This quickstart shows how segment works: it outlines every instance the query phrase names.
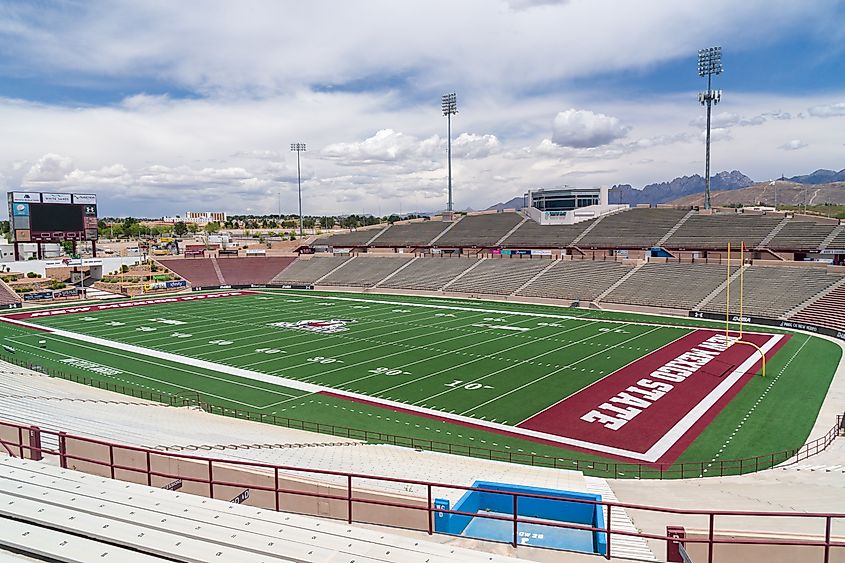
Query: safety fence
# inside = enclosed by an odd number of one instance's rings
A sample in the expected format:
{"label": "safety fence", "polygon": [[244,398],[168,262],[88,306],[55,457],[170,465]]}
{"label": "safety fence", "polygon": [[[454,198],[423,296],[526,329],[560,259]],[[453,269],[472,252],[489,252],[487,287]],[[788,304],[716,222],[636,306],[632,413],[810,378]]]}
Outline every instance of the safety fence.
{"label": "safety fence", "polygon": [[[447,515],[505,521],[512,524],[511,545],[520,547],[520,525],[532,524],[591,533],[601,547],[598,553],[611,560],[615,538],[634,537],[664,542],[668,561],[681,561],[671,558],[681,544],[688,553],[696,552],[709,561],[735,559],[738,555],[730,550],[739,546],[789,549],[801,554],[794,560],[830,562],[833,550],[845,547],[832,533],[834,522],[843,522],[845,513],[813,513],[693,510],[554,496],[329,470],[276,465],[233,459],[219,459],[155,450],[0,421],[0,453],[39,461],[46,455],[58,456],[60,467],[151,486],[174,488],[174,482],[184,492],[281,511],[320,514],[354,523],[374,523],[419,530],[432,534],[436,532],[435,520]],[[537,520],[519,515],[520,504],[533,501],[600,505],[606,516],[601,527],[559,521]],[[435,505],[434,495],[446,492],[462,494],[472,491],[509,497],[513,512],[506,515],[451,510]],[[668,521],[665,534],[613,528],[612,513],[620,510],[637,512]],[[800,537],[778,532],[777,520],[785,518],[818,524],[817,533]],[[716,524],[732,517],[754,520],[754,533],[739,534]],[[361,486],[361,482],[399,486],[406,491],[425,491],[420,495],[374,494],[378,487]],[[679,520],[697,519],[704,523],[699,534],[686,534],[671,524]],[[56,439],[57,449],[42,448],[41,440],[47,434]],[[835,552],[838,561],[845,553],[841,549]],[[296,499],[310,499],[310,506]]]}

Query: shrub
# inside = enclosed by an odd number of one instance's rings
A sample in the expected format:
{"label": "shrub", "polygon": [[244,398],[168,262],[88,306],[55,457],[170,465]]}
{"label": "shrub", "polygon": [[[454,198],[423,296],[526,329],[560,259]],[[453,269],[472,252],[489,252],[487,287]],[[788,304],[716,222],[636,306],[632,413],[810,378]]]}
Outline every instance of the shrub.
{"label": "shrub", "polygon": [[28,272],[26,275],[27,278],[37,278],[41,277],[38,273],[34,272]]}

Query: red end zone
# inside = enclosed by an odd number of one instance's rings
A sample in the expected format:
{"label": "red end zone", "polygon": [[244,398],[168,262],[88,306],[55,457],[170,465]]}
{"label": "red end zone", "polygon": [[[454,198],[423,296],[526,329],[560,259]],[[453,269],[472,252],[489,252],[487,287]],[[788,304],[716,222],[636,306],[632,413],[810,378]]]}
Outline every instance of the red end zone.
{"label": "red end zone", "polygon": [[[632,457],[652,462],[672,463],[729,402],[760,368],[759,355],[754,347],[735,343],[727,347],[724,333],[708,330],[697,330],[611,374],[519,424],[519,428],[567,438],[579,443],[579,449],[592,450],[587,444],[598,446],[594,451],[617,457]],[[742,339],[763,348],[768,359],[788,340],[788,335],[746,333]]]}

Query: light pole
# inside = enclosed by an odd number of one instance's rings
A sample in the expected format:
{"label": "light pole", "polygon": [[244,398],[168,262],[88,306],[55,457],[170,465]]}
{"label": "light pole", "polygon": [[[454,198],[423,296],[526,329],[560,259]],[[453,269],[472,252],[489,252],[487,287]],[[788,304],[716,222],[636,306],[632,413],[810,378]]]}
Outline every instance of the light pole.
{"label": "light pole", "polygon": [[451,116],[458,113],[456,101],[456,95],[454,92],[442,96],[442,109],[443,115],[447,117],[447,150],[448,172],[448,194],[447,211],[453,211],[452,184],[451,149]]}
{"label": "light pole", "polygon": [[305,143],[291,143],[291,151],[297,153],[298,190],[299,210],[299,224],[300,238],[303,238],[303,223],[302,208],[301,185],[301,174],[300,153],[307,150]]}
{"label": "light pole", "polygon": [[711,209],[710,170],[710,148],[711,126],[711,107],[719,102],[721,98],[721,90],[711,90],[711,76],[720,74],[723,70],[721,59],[721,46],[698,50],[698,72],[700,77],[706,76],[708,80],[706,92],[699,93],[699,102],[706,107],[706,153],[705,176],[705,198],[704,203],[705,209]]}

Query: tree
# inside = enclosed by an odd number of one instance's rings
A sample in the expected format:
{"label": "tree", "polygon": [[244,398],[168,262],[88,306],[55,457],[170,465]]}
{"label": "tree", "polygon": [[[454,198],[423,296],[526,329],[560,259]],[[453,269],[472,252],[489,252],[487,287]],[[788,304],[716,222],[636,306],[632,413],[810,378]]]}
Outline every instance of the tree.
{"label": "tree", "polygon": [[188,226],[183,221],[175,222],[174,229],[174,234],[181,237],[188,233]]}
{"label": "tree", "polygon": [[64,254],[70,257],[73,253],[73,242],[69,241],[62,241],[61,244],[62,249]]}
{"label": "tree", "polygon": [[197,233],[199,229],[198,228],[197,224],[193,223],[188,223],[187,226],[188,231],[193,234]]}
{"label": "tree", "polygon": [[207,234],[212,234],[216,233],[220,231],[220,224],[221,223],[212,221],[213,222],[209,222],[205,225],[204,229]]}

